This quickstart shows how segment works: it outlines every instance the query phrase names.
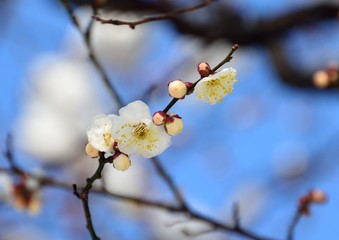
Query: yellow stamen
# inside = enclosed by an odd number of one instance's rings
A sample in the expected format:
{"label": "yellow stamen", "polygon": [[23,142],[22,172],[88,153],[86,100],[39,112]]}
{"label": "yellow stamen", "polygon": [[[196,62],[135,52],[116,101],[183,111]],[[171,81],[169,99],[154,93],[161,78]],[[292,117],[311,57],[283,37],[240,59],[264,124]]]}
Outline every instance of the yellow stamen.
{"label": "yellow stamen", "polygon": [[111,133],[105,133],[103,134],[104,140],[106,147],[110,146],[112,137]]}
{"label": "yellow stamen", "polygon": [[135,127],[133,131],[133,135],[137,136],[138,137],[143,138],[147,135],[148,131],[147,125],[146,124],[142,122],[143,123],[138,123],[138,124],[133,127]]}

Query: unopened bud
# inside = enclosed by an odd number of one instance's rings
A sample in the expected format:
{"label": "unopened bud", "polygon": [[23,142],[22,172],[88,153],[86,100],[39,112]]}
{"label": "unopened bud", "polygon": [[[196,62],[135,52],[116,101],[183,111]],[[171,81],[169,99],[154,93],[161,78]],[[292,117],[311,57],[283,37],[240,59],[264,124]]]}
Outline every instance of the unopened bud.
{"label": "unopened bud", "polygon": [[173,115],[175,116],[168,116],[166,120],[165,127],[166,133],[172,136],[176,136],[177,135],[183,131],[183,122],[181,117],[177,115]]}
{"label": "unopened bud", "polygon": [[328,87],[330,84],[330,78],[327,72],[325,71],[317,71],[313,76],[313,84],[318,88],[322,89]]}
{"label": "unopened bud", "polygon": [[117,153],[114,157],[113,163],[113,167],[117,169],[118,170],[124,171],[128,169],[131,165],[131,162],[128,156],[129,155],[127,155],[123,153]]}
{"label": "unopened bud", "polygon": [[158,111],[154,113],[152,119],[153,123],[159,126],[163,124],[164,124],[165,121],[167,116],[163,111]]}
{"label": "unopened bud", "polygon": [[316,189],[312,190],[309,194],[311,202],[312,201],[316,203],[323,203],[327,201],[327,197],[325,193],[322,191],[318,189]]}
{"label": "unopened bud", "polygon": [[206,77],[210,75],[211,73],[211,69],[208,63],[204,62],[202,62],[198,64],[197,68],[199,73],[201,77]]}
{"label": "unopened bud", "polygon": [[184,98],[187,92],[187,88],[185,84],[182,80],[174,80],[176,81],[171,81],[168,85],[169,96],[180,99]]}
{"label": "unopened bud", "polygon": [[90,157],[95,158],[99,156],[99,151],[93,147],[90,143],[88,143],[85,148],[86,155]]}
{"label": "unopened bud", "polygon": [[41,208],[41,200],[39,196],[35,195],[34,194],[30,200],[28,207],[27,205],[29,213],[34,215],[40,212]]}

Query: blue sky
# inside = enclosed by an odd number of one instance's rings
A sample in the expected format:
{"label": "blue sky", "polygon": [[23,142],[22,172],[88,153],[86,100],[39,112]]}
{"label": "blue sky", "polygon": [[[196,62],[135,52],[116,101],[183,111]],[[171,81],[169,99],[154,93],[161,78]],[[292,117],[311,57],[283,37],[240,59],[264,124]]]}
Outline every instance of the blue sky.
{"label": "blue sky", "polygon": [[[329,196],[329,203],[312,207],[312,215],[302,219],[297,228],[296,239],[335,239],[338,234],[336,210],[339,196],[337,188],[338,176],[337,172],[339,116],[338,97],[336,91],[301,90],[285,85],[274,70],[269,54],[263,47],[242,47],[228,66],[236,67],[238,81],[233,94],[227,97],[222,103],[212,106],[207,105],[190,96],[172,109],[184,118],[185,133],[174,138],[172,146],[161,157],[162,162],[181,190],[192,207],[223,221],[228,221],[233,202],[240,202],[240,211],[246,227],[260,234],[281,239],[286,235],[286,230],[295,210],[298,197],[314,187],[323,189]],[[8,132],[16,131],[18,120],[36,94],[30,87],[34,82],[31,73],[32,63],[43,55],[56,56],[71,56],[86,62],[79,37],[63,8],[57,2],[36,0],[27,5],[22,1],[14,1],[6,11],[7,15],[4,28],[0,32],[1,89],[0,115],[2,119],[0,129],[0,141],[3,145]],[[156,89],[148,98],[152,112],[161,109],[170,99],[166,92],[166,83],[174,78],[182,78],[186,81],[196,81],[195,69],[197,61],[208,60],[214,64],[226,55],[230,45],[226,42],[216,42],[207,47],[193,37],[181,37],[169,23],[161,22],[138,27],[128,38],[135,37],[138,41],[121,38],[119,43],[132,44],[120,47],[126,52],[125,56],[117,45],[105,45],[107,52],[116,54],[102,56],[104,65],[126,104],[141,97],[147,88],[156,82]],[[80,204],[70,192],[51,189],[42,191],[43,207],[41,214],[33,217],[23,213],[17,213],[11,206],[1,207],[0,229],[8,229],[3,235],[16,233],[38,239],[88,239]],[[93,196],[91,204],[98,233],[105,239],[148,239],[163,236],[156,224],[147,218],[155,218],[160,216],[116,201]],[[339,60],[339,24],[334,22],[325,22],[305,29],[293,30],[284,41],[287,49],[291,49],[295,55],[293,63],[307,69],[324,67],[329,63]],[[308,1],[237,1],[235,7],[252,18],[267,17],[306,5]],[[88,177],[66,167],[74,163],[49,165],[16,146],[16,155],[20,164],[28,169],[40,168],[47,174],[73,181]],[[136,158],[132,166],[134,171],[142,176],[143,188],[148,189],[140,193],[155,199],[170,198],[170,194],[156,174],[149,161]],[[106,113],[114,109],[113,105],[98,76],[94,76],[93,80],[100,110]],[[197,239],[224,239],[226,235],[216,233],[202,236]],[[106,27],[105,31],[125,32],[130,31],[126,26]],[[287,177],[296,171],[301,176],[295,179]],[[179,232],[177,228],[165,228],[165,232]],[[265,15],[267,8],[271,9],[269,16]],[[6,165],[2,157],[0,166]],[[230,239],[241,239],[235,235]],[[13,136],[20,139],[20,133]],[[95,115],[87,113],[87,118]],[[97,23],[96,28],[104,27]],[[84,163],[89,164],[88,158]]]}

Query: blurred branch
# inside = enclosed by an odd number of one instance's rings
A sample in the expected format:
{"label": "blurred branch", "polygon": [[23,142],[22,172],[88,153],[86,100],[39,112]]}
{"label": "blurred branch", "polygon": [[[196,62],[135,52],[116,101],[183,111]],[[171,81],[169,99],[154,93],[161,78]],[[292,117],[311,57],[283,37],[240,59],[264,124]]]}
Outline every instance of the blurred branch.
{"label": "blurred branch", "polygon": [[[91,19],[89,23],[85,32],[82,31],[76,16],[75,17],[74,12],[68,0],[60,0],[60,1],[67,11],[67,12],[76,28],[78,29],[84,40],[88,51],[89,57],[93,65],[94,65],[101,77],[103,82],[109,91],[110,94],[117,106],[117,108],[121,108],[122,106],[122,101],[117,92],[111,81],[109,79],[107,74],[103,68],[101,64],[94,53],[94,51],[91,44],[91,31],[93,24],[93,19]],[[97,14],[97,9],[93,4],[92,6],[93,14]]]}
{"label": "blurred branch", "polygon": [[157,157],[152,157],[151,160],[156,169],[156,170],[160,177],[164,178],[163,179],[166,183],[175,197],[180,206],[180,208],[184,211],[188,211],[188,209],[185,201],[182,195],[172,179],[163,167]]}
{"label": "blurred branch", "polygon": [[21,169],[19,168],[15,162],[13,155],[13,139],[11,134],[8,134],[7,138],[6,139],[6,148],[4,152],[4,155],[7,160],[12,171],[18,174],[18,175],[22,175],[23,173]]}
{"label": "blurred branch", "polygon": [[211,4],[214,0],[206,0],[197,4],[184,8],[165,13],[147,17],[144,17],[139,20],[135,21],[125,21],[110,19],[104,19],[98,16],[92,16],[92,18],[102,23],[102,24],[123,25],[128,25],[131,29],[135,29],[136,26],[142,24],[149,22],[156,21],[165,20],[171,18],[172,18],[178,15],[196,10],[207,6]]}
{"label": "blurred branch", "polygon": [[[262,237],[252,233],[239,227],[235,227],[224,224],[202,215],[190,209],[184,208],[181,206],[175,206],[171,204],[167,203],[153,201],[137,197],[127,195],[112,193],[106,190],[98,189],[89,189],[92,193],[121,200],[131,204],[137,204],[142,206],[146,206],[154,208],[164,209],[170,212],[179,212],[188,214],[191,218],[203,221],[210,225],[214,228],[236,233],[244,236],[250,239],[259,240],[269,240],[269,238]],[[59,181],[55,179],[34,174],[26,172],[21,170],[24,175],[38,181],[42,187],[53,187],[69,191],[72,189],[74,190],[74,186],[70,183]],[[0,168],[0,173],[4,173],[12,175],[17,175],[18,173],[9,168]],[[91,177],[89,181],[91,182],[99,176],[98,169],[95,174]],[[91,183],[87,183],[84,189],[88,189]],[[81,198],[82,192],[78,193]]]}
{"label": "blurred branch", "polygon": [[[271,18],[267,18],[263,20],[255,20],[248,24],[248,20],[239,12],[237,12],[230,6],[225,5],[226,3],[221,6],[216,4],[209,14],[213,14],[213,18],[210,19],[208,24],[198,24],[194,21],[186,20],[175,18],[169,18],[172,22],[181,33],[193,35],[200,37],[207,41],[212,41],[223,38],[229,39],[233,43],[238,43],[243,45],[252,44],[265,44],[270,40],[278,38],[292,29],[298,27],[304,26],[313,22],[332,19],[334,20],[338,18],[339,4],[320,2],[319,3],[290,11]],[[128,1],[120,0],[107,0],[102,8],[109,10],[134,11],[136,12],[151,11],[162,14],[166,12],[176,11],[174,1],[165,0],[161,1],[152,1],[132,0]],[[86,4],[86,1],[78,0],[70,0],[78,4]]]}
{"label": "blurred branch", "polygon": [[[150,207],[159,208],[167,210],[171,212],[177,212],[181,211],[179,208],[168,203],[156,202],[141,198],[132,196],[114,193],[110,192],[106,190],[92,188],[91,192],[95,194],[113,198],[121,200],[131,204],[135,204],[142,205]],[[57,180],[49,177],[41,176],[31,173],[27,172],[23,172],[25,176],[37,180],[40,184],[40,186],[56,188],[63,190],[69,191],[73,189],[74,191],[74,185],[70,183]],[[4,168],[0,167],[0,173],[12,175],[17,175],[18,173],[9,168]]]}
{"label": "blurred branch", "polygon": [[[48,186],[54,187],[70,191],[72,188],[75,195],[82,201],[87,223],[87,227],[91,235],[92,239],[100,239],[96,234],[93,225],[90,211],[88,203],[88,196],[90,192],[107,196],[126,201],[130,203],[134,203],[146,206],[165,209],[171,212],[181,212],[193,219],[197,219],[205,222],[214,228],[236,233],[244,236],[250,239],[259,240],[268,240],[268,238],[262,237],[248,231],[242,228],[237,224],[234,226],[230,226],[216,221],[198,213],[193,210],[188,206],[174,182],[172,178],[168,174],[160,163],[159,163],[157,158],[151,158],[159,175],[163,178],[174,194],[177,201],[180,205],[176,206],[166,203],[152,201],[141,198],[118,194],[111,193],[104,189],[92,189],[94,181],[101,178],[101,174],[105,164],[108,162],[103,153],[101,153],[99,159],[99,164],[97,169],[91,177],[87,179],[85,187],[79,192],[76,185],[56,180],[52,178],[42,176],[26,172],[16,165],[15,168],[0,168],[0,173],[4,173],[12,175],[16,175],[25,176],[37,180],[40,184],[41,187]],[[10,156],[12,164],[14,162],[10,143],[6,151],[6,156]]]}
{"label": "blurred branch", "polygon": [[204,230],[202,231],[198,231],[198,232],[187,229],[183,229],[182,232],[185,236],[190,237],[195,237],[205,234],[210,233],[216,230],[215,228],[211,228],[211,229]]}
{"label": "blurred branch", "polygon": [[239,206],[236,202],[233,207],[233,219],[235,228],[238,228],[240,225],[240,217],[239,210]]}
{"label": "blurred branch", "polygon": [[339,69],[335,66],[330,67],[322,71],[324,75],[319,76],[319,82],[315,82],[315,72],[307,72],[300,70],[288,61],[288,55],[286,55],[281,43],[279,41],[275,41],[268,44],[267,45],[273,64],[281,79],[287,84],[302,88],[319,88],[323,90],[326,89],[338,89],[339,85]]}
{"label": "blurred branch", "polygon": [[296,227],[297,224],[300,220],[303,215],[303,211],[304,212],[302,209],[298,208],[291,222],[290,226],[288,230],[288,233],[287,240],[293,240],[294,231]]}
{"label": "blurred branch", "polygon": [[276,41],[272,42],[267,45],[273,64],[274,69],[275,68],[279,75],[282,81],[283,81],[287,84],[302,88],[314,88],[314,85],[312,81],[312,73],[307,73],[296,68],[290,63],[282,48],[282,44],[280,42]]}
{"label": "blurred branch", "polygon": [[[209,8],[209,14],[214,15],[204,24],[198,24],[194,21],[181,18],[171,18],[170,20],[180,33],[194,35],[203,39],[207,43],[220,39],[224,39],[243,45],[247,45],[260,44],[271,49],[269,45],[273,44],[277,48],[281,44],[280,39],[285,36],[293,29],[307,26],[311,24],[326,20],[338,20],[339,4],[320,2],[319,3],[293,10],[270,18],[256,20],[252,20],[250,25],[248,19],[239,12],[236,12],[233,7],[228,7],[224,5],[213,8]],[[294,67],[289,61],[288,56],[279,57],[278,49],[272,55],[274,61],[275,67],[279,73],[282,80],[286,83],[293,86],[301,88],[315,88],[312,79],[313,73],[304,71]],[[112,1],[106,0],[105,9],[119,9],[123,11],[129,10],[130,11],[152,11],[156,13],[163,13],[165,10],[170,11],[175,8],[172,0],[156,1],[148,3],[138,0],[133,0],[123,4],[123,1]],[[336,88],[336,86],[332,86],[329,88]]]}

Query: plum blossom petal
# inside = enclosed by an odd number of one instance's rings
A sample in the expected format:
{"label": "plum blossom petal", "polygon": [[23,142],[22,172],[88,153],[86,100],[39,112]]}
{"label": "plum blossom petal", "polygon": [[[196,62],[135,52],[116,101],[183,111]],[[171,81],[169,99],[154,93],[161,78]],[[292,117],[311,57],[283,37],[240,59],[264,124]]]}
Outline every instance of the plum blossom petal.
{"label": "plum blossom petal", "polygon": [[112,125],[112,137],[117,140],[119,150],[126,154],[136,154],[148,158],[150,158],[160,154],[171,144],[171,138],[165,131],[163,127],[155,125],[152,121],[149,108],[146,104],[141,101],[135,101],[119,110],[120,115],[116,122]]}
{"label": "plum blossom petal", "polygon": [[105,115],[101,114],[101,115],[96,116],[93,121],[91,126],[88,128],[87,132],[88,142],[96,149],[103,152],[111,152],[113,151],[113,147],[114,139],[112,136],[111,130],[113,123],[117,120],[118,116],[112,114],[110,115]]}
{"label": "plum blossom petal", "polygon": [[235,78],[236,74],[236,70],[232,68],[226,68],[214,74],[204,78],[198,82],[195,88],[196,97],[201,100],[210,103],[211,105],[222,101],[225,96],[233,92],[233,84],[237,81]]}

